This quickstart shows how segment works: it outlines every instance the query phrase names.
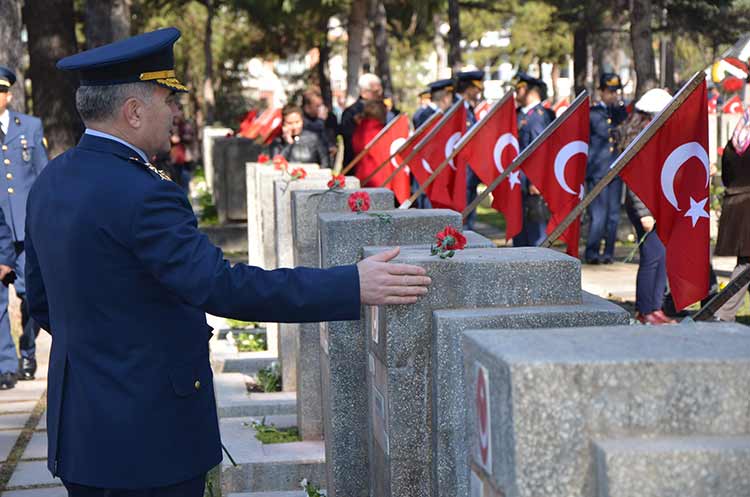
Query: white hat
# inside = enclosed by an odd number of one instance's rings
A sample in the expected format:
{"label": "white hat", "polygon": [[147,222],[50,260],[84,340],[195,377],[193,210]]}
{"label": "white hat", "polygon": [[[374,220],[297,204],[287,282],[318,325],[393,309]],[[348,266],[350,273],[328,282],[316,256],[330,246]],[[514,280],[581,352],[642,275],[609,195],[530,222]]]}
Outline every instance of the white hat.
{"label": "white hat", "polygon": [[658,113],[666,107],[672,99],[672,97],[666,90],[659,88],[655,88],[648,91],[644,94],[642,96],[635,105],[635,108],[640,111],[653,114]]}

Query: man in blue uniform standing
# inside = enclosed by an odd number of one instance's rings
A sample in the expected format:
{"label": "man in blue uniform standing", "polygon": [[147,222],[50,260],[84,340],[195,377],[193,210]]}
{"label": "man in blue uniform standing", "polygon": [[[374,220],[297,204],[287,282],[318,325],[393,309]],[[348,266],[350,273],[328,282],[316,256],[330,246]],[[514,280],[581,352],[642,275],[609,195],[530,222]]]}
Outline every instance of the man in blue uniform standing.
{"label": "man in blue uniform standing", "polygon": [[38,178],[29,195],[27,218],[27,297],[32,316],[52,334],[47,400],[48,468],[63,481],[71,497],[117,496],[202,497],[206,472],[222,459],[208,344],[212,329],[206,324],[205,313],[240,319],[272,322],[346,320],[359,319],[361,305],[410,304],[426,293],[430,281],[421,267],[386,263],[398,254],[398,248],[356,264],[328,269],[297,268],[268,271],[240,264],[231,266],[201,232],[184,191],[153,167],[149,158],[169,150],[171,125],[178,113],[175,93],[187,91],[174,74],[173,45],[181,34],[174,28],[166,28],[77,54],[59,61],[58,68],[78,72],[82,83],[76,94],[76,106],[87,128],[79,144],[53,160]]}
{"label": "man in blue uniform standing", "polygon": [[[476,70],[472,71],[465,71],[457,73],[457,92],[461,97],[466,107],[467,125],[467,131],[477,123],[477,119],[474,110],[482,95],[484,89],[483,82],[485,75],[484,71]],[[466,197],[467,205],[471,203],[477,196],[477,188],[481,182],[479,178],[469,166],[466,173]],[[474,210],[467,216],[464,227],[466,229],[473,230],[473,226],[476,215],[476,210]]]}
{"label": "man in blue uniform standing", "polygon": [[[25,300],[25,254],[24,250],[26,203],[30,188],[47,163],[47,156],[42,125],[38,118],[12,111],[7,107],[11,100],[10,88],[16,81],[15,73],[7,68],[0,65],[0,144],[0,159],[3,163],[3,169],[5,184],[0,192],[0,204],[6,221],[10,228],[16,254],[14,269],[16,276],[14,286],[16,293],[21,300],[22,332],[19,342],[21,357],[20,365],[17,359],[15,367],[18,371],[18,378],[24,380],[33,380],[36,371],[35,342],[39,327],[29,315]],[[5,312],[8,306],[8,288],[3,286],[0,290],[0,308]],[[0,335],[5,335],[4,325],[0,324]],[[5,373],[5,365],[0,372]]]}
{"label": "man in blue uniform standing", "polygon": [[[627,117],[627,111],[619,96],[622,85],[618,75],[611,73],[603,73],[600,78],[599,91],[600,99],[590,110],[590,137],[589,156],[587,164],[586,179],[587,190],[591,190],[606,174],[617,155],[615,130]],[[588,206],[590,224],[585,253],[585,262],[591,264],[609,264],[613,262],[615,242],[620,216],[620,208],[622,192],[622,182],[618,175]],[[601,253],[601,242],[604,238],[604,251]]]}
{"label": "man in blue uniform standing", "polygon": [[[547,97],[546,84],[541,80],[522,72],[517,73],[516,95],[519,141],[519,146],[521,151],[531,144],[555,118],[553,113],[543,107],[542,103]],[[543,242],[546,236],[547,221],[549,217],[549,212],[545,202],[537,188],[522,173],[523,229],[519,235],[513,238],[514,247],[531,246],[538,246]]]}

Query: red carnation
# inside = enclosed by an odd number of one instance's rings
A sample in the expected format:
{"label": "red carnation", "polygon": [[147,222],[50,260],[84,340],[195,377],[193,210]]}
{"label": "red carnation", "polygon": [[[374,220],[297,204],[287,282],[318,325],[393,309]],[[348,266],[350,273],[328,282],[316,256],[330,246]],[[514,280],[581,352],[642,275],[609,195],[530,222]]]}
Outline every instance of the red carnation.
{"label": "red carnation", "polygon": [[333,175],[331,180],[329,181],[327,185],[329,189],[345,188],[345,176],[340,174],[337,175]]}
{"label": "red carnation", "polygon": [[285,157],[281,155],[277,155],[273,157],[273,163],[276,170],[286,170],[288,166],[288,163]]}
{"label": "red carnation", "polygon": [[370,204],[371,200],[369,194],[364,191],[358,191],[351,194],[348,199],[348,203],[350,207],[353,212],[364,212],[370,210]]}
{"label": "red carnation", "polygon": [[265,163],[270,161],[270,157],[267,155],[262,153],[260,154],[259,155],[257,161],[259,163]]}
{"label": "red carnation", "polygon": [[447,226],[440,232],[436,236],[437,243],[431,250],[432,255],[439,255],[442,259],[454,256],[455,250],[461,250],[465,248],[466,242],[465,236],[458,230],[451,226]]}
{"label": "red carnation", "polygon": [[293,180],[300,180],[306,178],[307,174],[306,170],[302,168],[296,168],[291,171],[291,176]]}

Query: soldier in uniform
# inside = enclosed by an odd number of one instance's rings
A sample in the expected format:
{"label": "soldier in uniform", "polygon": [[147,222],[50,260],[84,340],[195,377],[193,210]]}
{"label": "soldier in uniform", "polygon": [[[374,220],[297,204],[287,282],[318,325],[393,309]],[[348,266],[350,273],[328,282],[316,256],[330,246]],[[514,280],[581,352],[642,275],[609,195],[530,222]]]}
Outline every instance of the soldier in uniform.
{"label": "soldier in uniform", "polygon": [[[516,95],[518,123],[519,145],[521,151],[531,144],[555,118],[554,114],[549,110],[543,107],[542,103],[547,97],[547,90],[546,85],[542,80],[534,78],[523,72],[519,72],[516,77]],[[539,191],[522,173],[523,228],[520,234],[512,239],[514,247],[529,246],[538,246],[543,242],[546,236],[547,221],[549,217],[549,211]]]}
{"label": "soldier in uniform", "polygon": [[[8,91],[16,79],[15,75],[10,69],[0,66],[0,149],[5,184],[0,195],[0,204],[7,223],[10,227],[16,255],[14,269],[16,276],[14,288],[21,301],[22,327],[23,331],[19,341],[21,356],[20,365],[16,359],[19,379],[32,380],[36,372],[35,339],[40,327],[30,317],[25,301],[25,254],[24,250],[26,207],[27,196],[32,185],[48,161],[41,121],[37,118],[9,110],[7,106],[11,99],[11,95]],[[0,290],[0,308],[6,311],[8,304],[8,289],[3,286]]]}
{"label": "soldier in uniform", "polygon": [[[619,152],[616,146],[616,129],[627,117],[627,110],[620,100],[621,80],[616,74],[604,73],[600,76],[599,93],[600,99],[590,110],[590,141],[586,175],[587,190],[591,190],[606,174]],[[593,201],[588,207],[590,223],[585,253],[585,261],[590,264],[613,263],[614,249],[619,221],[622,190],[622,181],[618,175]],[[605,241],[603,254],[601,250],[601,239]]]}
{"label": "soldier in uniform", "polygon": [[[482,97],[484,88],[483,83],[485,75],[484,71],[475,70],[473,71],[465,71],[457,73],[457,92],[463,100],[466,107],[467,125],[467,131],[476,124],[477,120],[474,110],[476,105]],[[477,197],[477,188],[481,182],[479,178],[469,166],[466,173],[467,190],[466,195],[467,206]],[[477,210],[473,210],[467,217],[463,228],[472,230]]]}
{"label": "soldier in uniform", "polygon": [[432,107],[430,92],[430,88],[426,88],[418,93],[419,101],[419,106],[412,117],[412,122],[415,128],[419,126],[416,122],[423,122],[421,115],[424,111],[425,112]]}
{"label": "soldier in uniform", "polygon": [[206,472],[222,460],[208,342],[212,335],[205,313],[243,320],[293,322],[359,319],[361,305],[410,304],[425,294],[429,279],[421,267],[386,263],[398,254],[398,248],[353,265],[322,269],[303,268],[268,271],[242,264],[231,265],[199,229],[185,192],[150,163],[150,157],[169,150],[171,126],[178,112],[175,94],[186,90],[174,73],[173,45],[181,33],[176,28],[165,28],[67,57],[58,63],[60,69],[78,71],[82,82],[76,93],[76,105],[87,129],[78,145],[51,161],[32,187],[28,200],[26,245],[28,304],[33,317],[52,334],[47,393],[48,469],[62,480],[71,497],[177,497],[203,497]]}

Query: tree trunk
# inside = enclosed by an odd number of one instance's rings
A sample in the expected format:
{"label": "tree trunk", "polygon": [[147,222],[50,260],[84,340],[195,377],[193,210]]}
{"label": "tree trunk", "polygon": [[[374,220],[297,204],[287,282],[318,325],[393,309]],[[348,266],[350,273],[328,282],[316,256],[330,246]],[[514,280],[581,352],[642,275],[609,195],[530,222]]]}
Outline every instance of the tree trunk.
{"label": "tree trunk", "polygon": [[83,126],[75,108],[75,90],[77,86],[76,74],[57,70],[55,65],[58,60],[77,51],[74,27],[74,17],[73,0],[26,0],[23,12],[23,17],[28,33],[28,47],[30,62],[28,74],[32,84],[33,111],[36,116],[42,119],[49,145],[49,153],[52,158],[75,145],[83,130]]}
{"label": "tree trunk", "polygon": [[205,109],[204,114],[205,120],[205,124],[211,126],[214,122],[215,99],[213,81],[214,72],[213,67],[212,40],[212,25],[215,12],[215,4],[214,0],[204,0],[204,5],[207,11],[207,15],[205,25],[204,52],[205,64],[205,76],[203,88],[204,102]]}
{"label": "tree trunk", "polygon": [[557,103],[558,99],[558,86],[560,75],[560,67],[558,63],[554,63],[552,67],[551,74],[551,83],[552,81],[550,96],[550,100],[553,104]]}
{"label": "tree trunk", "polygon": [[25,112],[24,74],[21,66],[24,53],[24,49],[21,37],[22,24],[21,17],[21,0],[0,0],[0,36],[0,44],[3,48],[0,52],[0,63],[15,72],[18,82],[11,87],[12,100],[11,107],[19,112]]}
{"label": "tree trunk", "polygon": [[444,68],[448,67],[447,64],[447,53],[445,47],[445,41],[440,31],[440,27],[442,24],[442,20],[439,14],[435,13],[433,18],[434,30],[434,44],[436,55],[436,72],[434,78],[435,80],[440,79]]}
{"label": "tree trunk", "polygon": [[86,48],[90,49],[120,40],[130,36],[130,14],[131,0],[87,0],[85,10],[85,26]]}
{"label": "tree trunk", "polygon": [[317,68],[319,84],[322,98],[327,108],[332,112],[333,107],[332,92],[329,74],[329,62],[331,50],[328,41],[328,21],[329,19],[327,15],[322,15],[319,26],[319,41],[318,45],[319,53],[319,59]]}
{"label": "tree trunk", "polygon": [[367,0],[353,0],[351,6],[348,23],[347,66],[347,97],[355,99],[359,96],[358,81],[359,75],[362,64],[363,42],[366,25],[367,7]]}
{"label": "tree trunk", "polygon": [[588,28],[583,21],[574,31],[574,92],[576,96],[585,89],[587,85],[588,61]]}
{"label": "tree trunk", "polygon": [[630,18],[631,24],[630,35],[635,69],[637,80],[635,99],[639,98],[647,91],[657,86],[657,82],[653,47],[651,23],[652,19],[652,7],[651,0],[630,0]]}
{"label": "tree trunk", "polygon": [[461,41],[461,34],[459,8],[459,0],[448,0],[448,13],[450,30],[448,34],[449,45],[448,64],[451,68],[454,76],[457,74],[461,67],[462,61],[462,56],[460,43]]}
{"label": "tree trunk", "polygon": [[381,79],[383,88],[385,94],[393,95],[392,77],[390,67],[390,52],[388,43],[387,22],[387,15],[383,0],[374,0],[374,38],[377,64],[376,67],[376,73]]}
{"label": "tree trunk", "polygon": [[661,75],[660,79],[662,86],[668,88],[671,92],[675,91],[675,75],[674,52],[674,45],[671,34],[665,34],[662,38],[660,44]]}

